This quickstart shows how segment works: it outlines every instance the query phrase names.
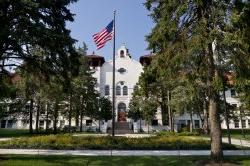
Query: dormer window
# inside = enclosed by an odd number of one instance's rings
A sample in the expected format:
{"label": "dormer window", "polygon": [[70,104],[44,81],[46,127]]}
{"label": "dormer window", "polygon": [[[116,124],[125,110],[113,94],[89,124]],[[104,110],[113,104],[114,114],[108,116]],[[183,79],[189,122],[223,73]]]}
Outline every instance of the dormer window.
{"label": "dormer window", "polygon": [[123,58],[125,57],[124,52],[124,50],[121,50],[120,53],[120,57]]}

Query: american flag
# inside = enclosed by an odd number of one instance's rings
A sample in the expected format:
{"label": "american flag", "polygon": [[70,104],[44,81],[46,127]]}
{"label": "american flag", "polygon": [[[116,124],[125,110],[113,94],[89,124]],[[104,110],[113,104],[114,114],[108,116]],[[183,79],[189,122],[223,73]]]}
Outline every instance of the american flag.
{"label": "american flag", "polygon": [[97,47],[97,49],[99,49],[103,47],[104,47],[106,42],[112,39],[113,35],[113,21],[111,21],[106,28],[105,28],[98,33],[97,33],[93,35],[93,39]]}

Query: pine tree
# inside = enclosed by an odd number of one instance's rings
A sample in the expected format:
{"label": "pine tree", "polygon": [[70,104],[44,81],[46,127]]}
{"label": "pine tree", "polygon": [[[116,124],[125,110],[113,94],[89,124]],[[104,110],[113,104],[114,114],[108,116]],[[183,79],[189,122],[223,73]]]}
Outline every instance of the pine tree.
{"label": "pine tree", "polygon": [[[70,35],[70,31],[66,27],[66,21],[73,21],[73,15],[68,8],[68,5],[78,0],[50,1],[42,1],[22,0],[16,1],[2,0],[0,3],[0,20],[1,24],[0,35],[0,56],[1,68],[8,66],[16,66],[20,67],[20,65],[15,63],[11,65],[3,62],[8,59],[22,60],[30,63],[28,64],[38,68],[41,61],[47,64],[39,69],[49,74],[56,73],[62,73],[65,80],[69,79],[67,71],[70,67],[68,61],[76,61],[78,54],[74,51],[73,45],[75,41]],[[32,48],[38,47],[46,51],[43,58],[35,56],[32,52]],[[74,68],[74,73],[77,73],[77,67],[73,66],[70,68]],[[0,85],[2,84],[1,77],[0,78]]]}
{"label": "pine tree", "polygon": [[211,158],[217,162],[223,158],[219,109],[220,100],[219,99],[219,91],[221,90],[222,82],[222,78],[219,66],[221,60],[226,60],[228,63],[233,58],[232,54],[227,54],[235,47],[229,48],[226,40],[228,32],[226,28],[229,23],[228,21],[230,16],[231,16],[233,4],[229,1],[225,0],[221,1],[206,0],[190,1],[186,1],[148,0],[145,4],[147,8],[151,11],[151,16],[156,24],[151,33],[147,38],[149,42],[149,48],[154,50],[161,61],[167,65],[159,67],[162,72],[169,70],[178,74],[182,73],[186,74],[193,73],[193,75],[196,80],[200,79],[207,89],[208,102],[210,126],[211,126]]}

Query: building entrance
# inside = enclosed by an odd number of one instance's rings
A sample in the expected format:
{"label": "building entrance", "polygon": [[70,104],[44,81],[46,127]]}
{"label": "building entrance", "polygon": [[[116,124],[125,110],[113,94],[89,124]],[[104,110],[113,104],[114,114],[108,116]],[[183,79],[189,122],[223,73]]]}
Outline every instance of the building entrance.
{"label": "building entrance", "polygon": [[118,106],[118,122],[126,122],[126,104],[124,103],[119,103]]}

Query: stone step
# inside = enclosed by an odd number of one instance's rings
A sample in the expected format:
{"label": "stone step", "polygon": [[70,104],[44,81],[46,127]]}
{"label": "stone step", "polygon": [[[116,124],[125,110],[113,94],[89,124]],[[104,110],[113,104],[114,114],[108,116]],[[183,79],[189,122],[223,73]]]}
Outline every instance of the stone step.
{"label": "stone step", "polygon": [[116,122],[115,125],[115,129],[129,129],[129,123],[127,122]]}
{"label": "stone step", "polygon": [[[115,134],[129,134],[133,133],[133,129],[132,131],[129,126],[129,122],[115,122]],[[108,132],[110,134],[112,134],[112,129],[109,129]]]}
{"label": "stone step", "polygon": [[[115,134],[131,134],[134,132],[131,130],[115,130]],[[109,129],[108,132],[108,134],[112,134],[112,129]]]}

